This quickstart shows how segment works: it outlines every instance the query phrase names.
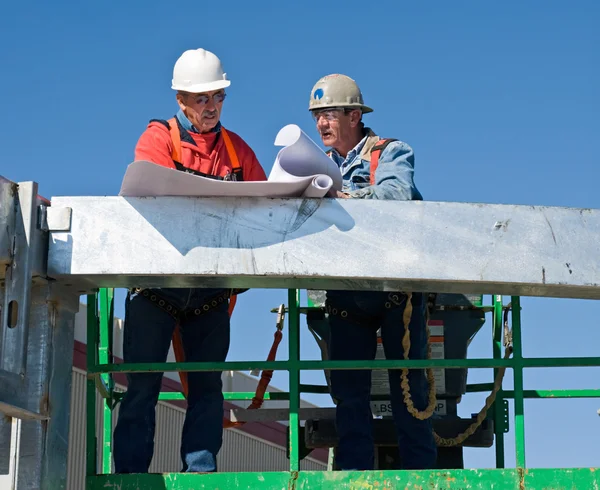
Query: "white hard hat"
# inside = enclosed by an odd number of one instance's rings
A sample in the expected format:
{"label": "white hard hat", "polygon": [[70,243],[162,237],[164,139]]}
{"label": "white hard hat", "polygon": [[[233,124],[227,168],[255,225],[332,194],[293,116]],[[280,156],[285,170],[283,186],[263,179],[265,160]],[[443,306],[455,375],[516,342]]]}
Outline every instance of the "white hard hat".
{"label": "white hard hat", "polygon": [[192,93],[202,93],[222,89],[228,87],[231,83],[226,77],[220,60],[216,55],[209,51],[200,48],[195,50],[188,50],[183,53],[176,62],[173,70],[172,89]]}

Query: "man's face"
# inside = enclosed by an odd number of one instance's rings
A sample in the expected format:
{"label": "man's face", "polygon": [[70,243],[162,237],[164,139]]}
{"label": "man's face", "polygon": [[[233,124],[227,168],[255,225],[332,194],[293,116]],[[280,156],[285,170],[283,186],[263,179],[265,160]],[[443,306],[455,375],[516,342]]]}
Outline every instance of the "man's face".
{"label": "man's face", "polygon": [[223,89],[220,90],[196,94],[181,92],[177,94],[177,100],[180,107],[186,116],[192,123],[199,132],[204,133],[211,131],[217,124],[220,118],[224,100],[226,95]]}
{"label": "man's face", "polygon": [[333,108],[313,111],[313,117],[316,123],[316,128],[320,135],[324,145],[333,148],[337,148],[344,147],[349,145],[353,146],[352,141],[354,137],[356,127],[360,122],[361,110],[346,110]]}

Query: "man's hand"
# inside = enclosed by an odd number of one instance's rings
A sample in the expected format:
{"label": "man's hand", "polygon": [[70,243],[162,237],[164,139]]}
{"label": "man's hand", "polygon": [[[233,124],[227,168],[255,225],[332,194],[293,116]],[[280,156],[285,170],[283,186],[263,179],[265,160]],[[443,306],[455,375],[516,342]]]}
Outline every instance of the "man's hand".
{"label": "man's hand", "polygon": [[350,196],[349,194],[334,190],[335,189],[331,189],[328,193],[327,195],[328,197],[337,198],[344,198],[342,199],[350,198]]}

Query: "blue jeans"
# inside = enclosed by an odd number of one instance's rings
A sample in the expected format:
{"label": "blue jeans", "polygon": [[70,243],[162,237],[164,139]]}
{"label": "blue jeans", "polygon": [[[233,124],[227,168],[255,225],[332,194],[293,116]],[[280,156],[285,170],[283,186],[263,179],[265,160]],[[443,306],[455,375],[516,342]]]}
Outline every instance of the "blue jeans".
{"label": "blue jeans", "polygon": [[[377,345],[377,330],[380,326],[386,359],[403,359],[402,339],[404,332],[403,314],[406,304],[406,296],[396,292],[402,304],[394,309],[385,309],[389,293],[376,291],[327,291],[327,303],[339,311],[344,310],[349,314],[345,317],[329,314],[330,331],[329,356],[331,360],[371,360],[375,358]],[[372,431],[372,414],[370,406],[371,370],[332,370],[331,375],[332,396],[337,400],[336,415],[336,428],[339,439],[336,456],[337,466],[342,470],[374,470],[374,447]],[[436,466],[437,452],[431,420],[420,421],[409,413],[403,400],[399,370],[389,370],[390,394],[402,467],[406,469],[430,469]],[[411,348],[409,352],[410,359],[425,359],[427,352],[427,343],[425,325],[425,306],[422,294],[412,294],[413,311],[410,326]],[[424,370],[411,370],[409,374],[410,391],[416,409],[424,411],[428,402],[428,385]]]}
{"label": "blue jeans", "polygon": [[[114,433],[114,449],[115,471],[119,473],[147,473],[153,456],[155,428],[155,409],[161,387],[163,373],[134,373],[127,375],[128,387],[120,406],[119,418]],[[222,445],[223,425],[223,401],[221,372],[191,372],[187,374],[189,389],[185,420],[182,433],[181,456],[184,472],[211,472],[217,469],[216,457]],[[148,299],[140,295],[132,295],[126,303],[123,349],[124,362],[166,362],[176,322],[174,318]],[[228,352],[230,339],[230,326],[227,301],[223,301],[215,308],[200,316],[191,315],[180,325],[186,361],[225,361]],[[159,289],[158,293],[183,312],[200,308],[206,299],[223,291],[216,289]]]}

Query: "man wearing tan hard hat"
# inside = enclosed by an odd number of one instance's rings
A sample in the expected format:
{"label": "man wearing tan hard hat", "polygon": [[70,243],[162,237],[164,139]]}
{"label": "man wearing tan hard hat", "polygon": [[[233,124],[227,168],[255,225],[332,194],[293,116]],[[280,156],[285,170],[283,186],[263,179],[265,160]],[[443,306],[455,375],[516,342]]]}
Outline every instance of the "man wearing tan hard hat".
{"label": "man wearing tan hard hat", "polygon": [[[310,92],[309,107],[324,145],[331,148],[327,153],[339,167],[343,177],[343,190],[337,193],[338,198],[381,199],[410,201],[423,199],[414,182],[414,151],[407,143],[395,139],[381,138],[363,124],[363,115],[374,111],[364,103],[362,92],[356,82],[346,75],[332,74],[319,79]],[[379,330],[387,359],[403,359],[407,349],[409,359],[425,359],[427,354],[427,338],[425,320],[426,297],[420,292],[344,291],[331,290],[327,292],[326,308],[330,330],[329,360],[370,360],[375,359]],[[406,469],[427,469],[436,467],[437,450],[430,418],[435,405],[435,394],[431,389],[431,372],[412,370],[389,370],[390,394],[402,467]],[[330,375],[332,395],[336,403],[336,427],[339,440],[336,452],[336,468],[343,470],[369,470],[374,468],[374,450],[370,401],[371,370],[332,370]],[[402,255],[403,250],[388,250],[381,253]]]}
{"label": "man wearing tan hard hat", "polygon": [[[243,181],[265,181],[266,176],[253,151],[241,137],[224,127],[220,121],[229,81],[219,58],[205,49],[186,50],[176,62],[173,71],[172,84],[179,110],[170,120],[151,120],[135,147],[135,160],[146,160],[162,166],[218,180]],[[177,360],[201,362],[221,362],[226,360],[230,339],[230,315],[238,290],[189,288],[135,288],[129,292],[126,303],[123,350],[125,362],[161,363],[166,361],[172,338]],[[182,472],[211,472],[217,470],[217,455],[222,445],[223,429],[223,400],[221,372],[194,372],[181,374],[183,391],[187,399],[187,410],[183,427],[181,447]],[[114,434],[114,459],[116,473],[146,473],[153,457],[155,426],[155,408],[161,388],[162,373],[128,373],[128,387],[120,405],[119,418]]]}

